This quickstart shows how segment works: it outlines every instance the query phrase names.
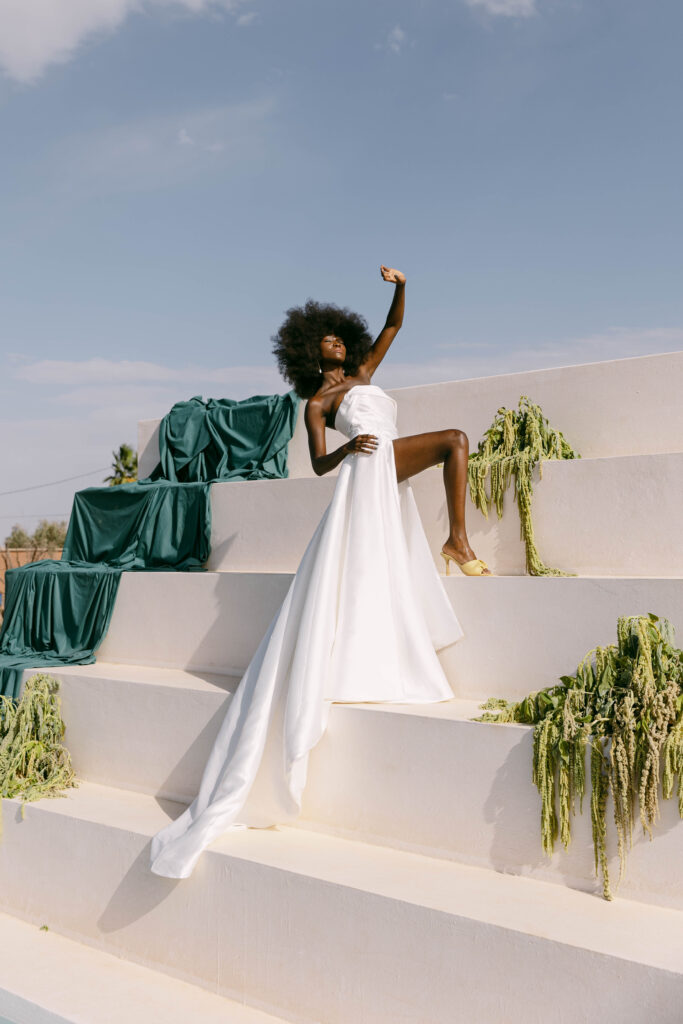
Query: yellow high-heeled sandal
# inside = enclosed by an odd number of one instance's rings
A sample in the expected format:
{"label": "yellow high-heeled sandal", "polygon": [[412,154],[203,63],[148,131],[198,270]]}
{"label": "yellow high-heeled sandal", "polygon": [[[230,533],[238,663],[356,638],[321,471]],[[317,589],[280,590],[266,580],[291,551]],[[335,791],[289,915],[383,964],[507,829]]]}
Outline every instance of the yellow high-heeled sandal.
{"label": "yellow high-heeled sandal", "polygon": [[451,560],[456,564],[464,575],[469,576],[479,576],[492,575],[488,566],[482,559],[473,559],[463,563],[458,562],[455,557],[442,549],[441,555],[444,560],[446,568],[446,575],[450,576],[449,564]]}

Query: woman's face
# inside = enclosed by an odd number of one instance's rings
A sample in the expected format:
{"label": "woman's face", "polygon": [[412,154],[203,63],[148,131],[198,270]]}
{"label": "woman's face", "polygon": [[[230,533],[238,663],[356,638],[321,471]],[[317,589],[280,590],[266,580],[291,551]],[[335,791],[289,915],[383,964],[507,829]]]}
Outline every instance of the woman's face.
{"label": "woman's face", "polygon": [[346,355],[346,349],[342,339],[334,334],[328,334],[320,341],[320,351],[321,363],[324,361],[335,363],[340,365],[344,363]]}

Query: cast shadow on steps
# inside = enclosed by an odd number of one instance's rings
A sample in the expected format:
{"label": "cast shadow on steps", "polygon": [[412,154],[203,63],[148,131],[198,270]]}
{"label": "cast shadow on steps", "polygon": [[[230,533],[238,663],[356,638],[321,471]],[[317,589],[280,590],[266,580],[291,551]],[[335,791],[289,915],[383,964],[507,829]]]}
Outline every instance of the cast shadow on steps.
{"label": "cast shadow on steps", "polygon": [[229,702],[238,681],[231,677],[225,677],[231,680],[232,686],[226,693],[219,706],[188,748],[183,753],[161,785],[154,797],[161,806],[168,800],[187,804],[192,801],[198,790],[206,762],[226,713]]}
{"label": "cast shadow on steps", "polygon": [[[603,884],[595,877],[590,812],[590,791],[584,796],[583,813],[579,813],[578,802],[572,824],[572,842],[566,852],[558,839],[552,859],[545,856],[541,846],[540,823],[541,801],[531,777],[533,730],[531,726],[501,725],[488,728],[520,730],[520,736],[497,771],[484,805],[484,818],[494,828],[486,864],[500,872],[532,877],[600,896]],[[628,858],[625,877],[621,885],[622,895],[665,906],[683,906],[676,865],[680,863],[683,824],[679,819],[676,798],[664,801],[660,793],[660,820],[654,825],[652,842],[643,834],[636,807],[633,834],[633,845]],[[612,801],[610,797],[606,810],[609,868],[614,891],[619,874]],[[591,785],[587,770],[587,786]]]}
{"label": "cast shadow on steps", "polygon": [[235,532],[222,539],[219,543],[215,543],[213,536],[212,537],[211,551],[206,564],[207,567],[214,566],[222,566],[227,562],[230,549],[233,547],[238,538],[238,532]]}
{"label": "cast shadow on steps", "polygon": [[[181,882],[187,887],[187,880],[169,879],[155,875],[150,870],[150,840],[147,841],[119,883],[97,922],[97,927],[100,932],[106,935],[118,932],[143,919],[165,901]],[[183,809],[175,803],[169,807],[169,813],[174,815]]]}

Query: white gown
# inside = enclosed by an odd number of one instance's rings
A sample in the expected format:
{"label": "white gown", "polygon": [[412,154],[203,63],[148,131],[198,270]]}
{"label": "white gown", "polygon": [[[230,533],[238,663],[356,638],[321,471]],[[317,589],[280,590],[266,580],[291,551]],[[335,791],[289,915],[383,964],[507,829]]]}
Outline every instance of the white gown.
{"label": "white gown", "polygon": [[294,819],[300,810],[309,753],[325,732],[330,702],[376,702],[427,703],[447,700],[454,696],[434,652],[458,640],[463,632],[449,603],[430,552],[409,482],[397,485],[392,440],[396,438],[396,402],[377,385],[355,385],[346,393],[337,412],[335,426],[350,439],[363,432],[377,435],[380,444],[373,454],[351,454],[342,461],[333,497],[307,548],[287,594],[228,705],[228,711],[207,762],[197,797],[181,816],[161,831],[152,841],[151,868],[157,874],[174,878],[188,877],[204,847],[233,825],[264,827]]}

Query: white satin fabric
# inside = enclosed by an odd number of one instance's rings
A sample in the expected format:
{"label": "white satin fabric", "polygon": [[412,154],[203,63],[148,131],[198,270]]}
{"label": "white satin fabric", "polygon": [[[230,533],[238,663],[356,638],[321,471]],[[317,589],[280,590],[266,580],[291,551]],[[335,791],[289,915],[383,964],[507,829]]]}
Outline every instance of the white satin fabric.
{"label": "white satin fabric", "polygon": [[152,872],[177,879],[189,876],[203,848],[233,825],[264,827],[294,819],[299,813],[310,751],[324,734],[331,701],[421,703],[444,701],[453,696],[435,652],[459,639],[463,633],[448,601],[428,547],[409,481],[397,485],[392,440],[396,438],[396,402],[376,385],[356,385],[346,393],[336,415],[335,427],[351,439],[360,433],[376,434],[380,443],[375,453],[348,455],[341,465],[334,494],[307,548],[284,601],[259,646],[234,695],[204,771],[198,795],[187,810],[152,839]]}

